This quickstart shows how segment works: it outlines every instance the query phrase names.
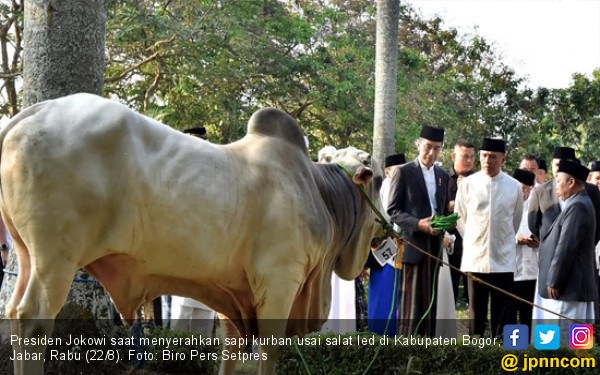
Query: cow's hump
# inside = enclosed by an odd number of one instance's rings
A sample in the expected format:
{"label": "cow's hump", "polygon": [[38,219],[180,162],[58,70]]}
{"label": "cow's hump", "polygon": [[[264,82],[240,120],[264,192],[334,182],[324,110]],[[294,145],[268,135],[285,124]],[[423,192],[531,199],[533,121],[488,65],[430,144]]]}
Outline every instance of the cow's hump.
{"label": "cow's hump", "polygon": [[247,134],[257,134],[284,139],[299,147],[306,152],[307,148],[304,139],[304,137],[299,125],[294,118],[285,112],[275,108],[263,108],[254,113],[249,120]]}

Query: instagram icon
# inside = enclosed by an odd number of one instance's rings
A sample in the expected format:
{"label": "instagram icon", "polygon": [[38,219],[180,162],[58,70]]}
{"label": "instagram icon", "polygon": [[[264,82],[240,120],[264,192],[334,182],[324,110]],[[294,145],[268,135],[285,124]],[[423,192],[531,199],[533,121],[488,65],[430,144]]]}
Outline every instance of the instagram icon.
{"label": "instagram icon", "polygon": [[574,324],[570,326],[569,341],[569,345],[571,349],[591,349],[593,346],[593,328],[591,324]]}

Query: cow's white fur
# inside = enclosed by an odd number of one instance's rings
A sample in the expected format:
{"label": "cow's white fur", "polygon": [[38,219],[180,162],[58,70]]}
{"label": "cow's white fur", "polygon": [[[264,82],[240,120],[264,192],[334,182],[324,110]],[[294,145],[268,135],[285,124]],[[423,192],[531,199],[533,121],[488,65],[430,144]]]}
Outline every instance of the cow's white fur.
{"label": "cow's white fur", "polygon": [[[332,268],[347,280],[356,277],[364,265],[375,226],[374,216],[348,177],[340,175],[333,165],[321,165],[310,162],[297,124],[290,116],[273,109],[261,110],[250,119],[248,135],[235,143],[219,146],[185,135],[110,100],[87,94],[79,94],[30,106],[0,130],[1,152],[1,214],[14,240],[19,263],[17,287],[7,308],[8,317],[14,320],[13,332],[23,337],[52,332],[52,321],[64,303],[76,270],[84,267],[105,286],[123,317],[131,321],[141,304],[165,293],[193,297],[231,318],[241,333],[268,336],[301,335],[319,328],[327,316]],[[373,185],[373,173],[381,180],[381,170],[368,154],[352,148],[338,151],[332,161],[343,162],[354,174],[355,181],[365,185],[380,206],[378,190]],[[16,374],[42,374],[42,361],[15,361]],[[261,374],[271,373],[278,353],[278,347],[265,347],[269,360],[261,365]],[[355,215],[349,207],[354,202],[358,209]],[[267,319],[277,319],[277,323],[264,324]],[[349,234],[352,222],[357,228]]]}

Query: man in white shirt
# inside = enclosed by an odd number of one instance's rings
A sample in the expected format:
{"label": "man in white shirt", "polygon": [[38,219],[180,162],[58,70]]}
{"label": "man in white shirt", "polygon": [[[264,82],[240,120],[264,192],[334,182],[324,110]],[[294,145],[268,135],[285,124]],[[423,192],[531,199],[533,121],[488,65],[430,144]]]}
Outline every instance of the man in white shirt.
{"label": "man in white shirt", "polygon": [[[500,139],[483,138],[480,155],[481,171],[466,178],[459,185],[455,202],[455,211],[460,216],[457,227],[463,238],[463,255],[460,269],[504,290],[512,291],[516,260],[516,249],[515,236],[521,221],[523,206],[523,197],[520,183],[502,171],[501,168],[505,161],[505,142]],[[514,316],[510,316],[509,301],[507,296],[480,283],[476,283],[469,279],[468,291],[469,297],[469,306],[470,334],[484,335],[487,320],[488,300],[491,304],[491,320],[492,336],[498,336],[502,333],[503,325],[514,321]]]}
{"label": "man in white shirt", "polygon": [[[536,174],[529,170],[521,169],[516,169],[512,177],[521,183],[523,194],[523,212],[520,225],[516,237],[517,246],[516,249],[516,271],[514,275],[514,294],[530,302],[533,302],[536,288],[536,283],[538,271],[538,255],[537,250],[539,243],[536,238],[532,237],[531,231],[529,230],[527,218],[530,192],[535,183]],[[515,311],[515,317],[518,317],[520,324],[524,324],[531,328],[532,314],[532,306],[523,302],[516,301],[512,301]],[[525,165],[527,160],[532,160],[523,158],[520,165]]]}

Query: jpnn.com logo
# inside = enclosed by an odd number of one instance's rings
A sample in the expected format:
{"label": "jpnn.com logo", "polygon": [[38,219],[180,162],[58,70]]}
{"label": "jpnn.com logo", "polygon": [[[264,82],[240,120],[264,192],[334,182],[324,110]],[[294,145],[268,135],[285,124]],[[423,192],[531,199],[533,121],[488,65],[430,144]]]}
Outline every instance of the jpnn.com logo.
{"label": "jpnn.com logo", "polygon": [[528,348],[529,344],[529,327],[526,325],[505,325],[503,329],[503,344],[505,349],[516,350],[523,350]]}

